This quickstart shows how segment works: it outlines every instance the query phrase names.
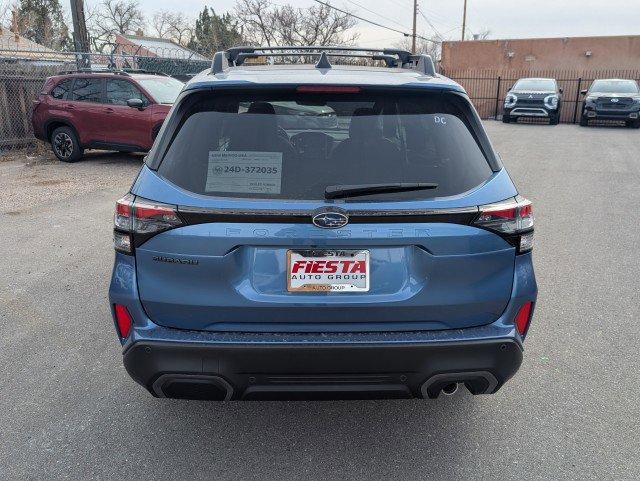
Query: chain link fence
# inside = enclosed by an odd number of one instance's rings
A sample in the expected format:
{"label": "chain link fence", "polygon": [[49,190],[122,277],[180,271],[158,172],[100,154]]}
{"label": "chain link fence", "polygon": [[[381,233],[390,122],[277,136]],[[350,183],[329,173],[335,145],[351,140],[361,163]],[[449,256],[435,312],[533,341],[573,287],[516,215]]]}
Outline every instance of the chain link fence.
{"label": "chain link fence", "polygon": [[[145,47],[142,54],[128,51],[115,44],[110,54],[97,53],[61,52],[48,49],[36,50],[15,50],[4,48],[0,44],[0,153],[35,145],[31,123],[32,104],[37,98],[46,78],[67,71],[76,70],[81,67],[97,70],[123,69],[142,70],[169,75],[184,81],[210,67],[210,61],[196,53],[183,49],[151,48]],[[582,100],[580,91],[588,88],[593,80],[599,78],[609,78],[640,79],[640,69],[634,70],[592,70],[584,72],[566,70],[516,71],[501,72],[485,70],[470,70],[443,72],[447,76],[458,82],[465,88],[479,113],[482,119],[501,119],[505,96],[514,83],[521,77],[541,77],[556,78],[563,91],[563,103],[560,122],[575,123],[579,118],[579,111]]]}
{"label": "chain link fence", "polygon": [[13,150],[27,148],[36,144],[32,131],[31,118],[33,103],[37,98],[47,78],[64,72],[78,70],[79,67],[88,68],[94,71],[120,69],[141,70],[169,75],[185,82],[194,75],[210,67],[211,62],[196,54],[191,54],[185,50],[160,49],[157,54],[146,47],[145,55],[119,52],[114,48],[114,53],[106,54],[71,52],[59,52],[47,49],[37,50],[21,50],[3,49],[0,44],[0,154]]}

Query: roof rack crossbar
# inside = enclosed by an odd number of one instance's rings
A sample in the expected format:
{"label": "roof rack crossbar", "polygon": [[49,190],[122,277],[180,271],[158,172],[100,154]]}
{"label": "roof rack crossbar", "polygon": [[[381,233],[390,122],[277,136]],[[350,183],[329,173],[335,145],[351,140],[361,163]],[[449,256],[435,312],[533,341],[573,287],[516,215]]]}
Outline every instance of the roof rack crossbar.
{"label": "roof rack crossbar", "polygon": [[229,62],[235,62],[238,54],[243,53],[267,52],[290,51],[295,52],[310,51],[323,52],[321,51],[346,52],[370,52],[385,53],[397,55],[402,54],[408,58],[411,54],[410,52],[398,49],[385,49],[356,47],[334,46],[287,46],[265,47],[253,47],[243,46],[230,48],[226,51]]}
{"label": "roof rack crossbar", "polygon": [[292,46],[258,47],[242,46],[230,48],[225,51],[217,52],[212,61],[211,73],[216,74],[221,73],[230,67],[242,65],[246,59],[261,57],[320,57],[316,68],[331,68],[328,57],[365,58],[384,61],[387,67],[398,67],[416,70],[425,75],[432,76],[436,75],[435,65],[431,57],[425,54],[415,55],[406,50],[389,48],[375,48],[328,46]]}
{"label": "roof rack crossbar", "polygon": [[266,55],[262,53],[257,52],[255,53],[239,53],[234,65],[238,66],[242,65],[246,59],[257,58],[261,56],[280,57],[320,57],[324,56],[329,57],[363,58],[385,61],[388,67],[396,67],[398,64],[398,59],[390,55],[374,55],[356,54],[342,53],[320,52],[294,52],[292,53],[278,52]]}

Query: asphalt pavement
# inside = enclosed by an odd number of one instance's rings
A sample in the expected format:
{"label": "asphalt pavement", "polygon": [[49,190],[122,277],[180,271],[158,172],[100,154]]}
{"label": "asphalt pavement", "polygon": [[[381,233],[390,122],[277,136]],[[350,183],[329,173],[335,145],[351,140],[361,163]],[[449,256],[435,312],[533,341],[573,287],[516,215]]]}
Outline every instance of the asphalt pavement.
{"label": "asphalt pavement", "polygon": [[125,193],[140,167],[142,157],[92,152],[81,164],[61,164],[48,155],[0,161],[0,479],[269,479],[600,480],[640,480],[640,365],[638,325],[640,318],[640,131],[622,128],[581,128],[576,126],[508,125],[489,121],[486,128],[522,194],[533,200],[536,219],[535,263],[540,295],[521,370],[498,394],[474,397],[461,390],[455,395],[434,400],[307,402],[240,402],[220,403],[155,399],[126,375],[108,307],[107,292],[113,255],[111,236],[114,201]]}

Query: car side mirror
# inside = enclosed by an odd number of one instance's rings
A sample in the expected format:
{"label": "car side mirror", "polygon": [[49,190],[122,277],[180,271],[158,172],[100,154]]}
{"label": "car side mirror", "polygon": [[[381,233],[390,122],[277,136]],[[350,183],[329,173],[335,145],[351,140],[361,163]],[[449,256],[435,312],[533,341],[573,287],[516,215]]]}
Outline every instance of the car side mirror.
{"label": "car side mirror", "polygon": [[137,108],[135,109],[143,110],[144,108],[144,102],[142,99],[136,98],[132,98],[127,100],[127,105],[132,108]]}
{"label": "car side mirror", "polygon": [[562,94],[563,92],[563,88],[559,88],[559,93]]}
{"label": "car side mirror", "polygon": [[588,91],[589,90],[584,89],[586,90],[581,90],[581,95],[586,95]]}

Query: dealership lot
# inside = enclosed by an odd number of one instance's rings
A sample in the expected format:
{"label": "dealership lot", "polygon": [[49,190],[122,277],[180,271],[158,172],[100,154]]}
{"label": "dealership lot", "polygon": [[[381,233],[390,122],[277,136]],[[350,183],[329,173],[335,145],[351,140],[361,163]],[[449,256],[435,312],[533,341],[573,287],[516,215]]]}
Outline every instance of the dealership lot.
{"label": "dealership lot", "polygon": [[113,251],[111,245],[113,202],[129,188],[143,157],[91,152],[84,161],[73,165],[58,163],[51,155],[0,161],[0,234],[4,252],[0,277],[0,479],[87,479],[184,478],[214,479],[382,479],[633,479],[639,471],[640,429],[638,330],[634,326],[640,316],[640,289],[637,252],[640,247],[640,132],[626,128],[531,125],[509,125],[488,121],[486,128],[521,192],[533,201],[537,218],[535,257],[540,296],[521,371],[497,395],[473,397],[464,392],[434,401],[383,401],[231,403],[225,404],[154,399],[125,374],[108,309],[107,294]]}

